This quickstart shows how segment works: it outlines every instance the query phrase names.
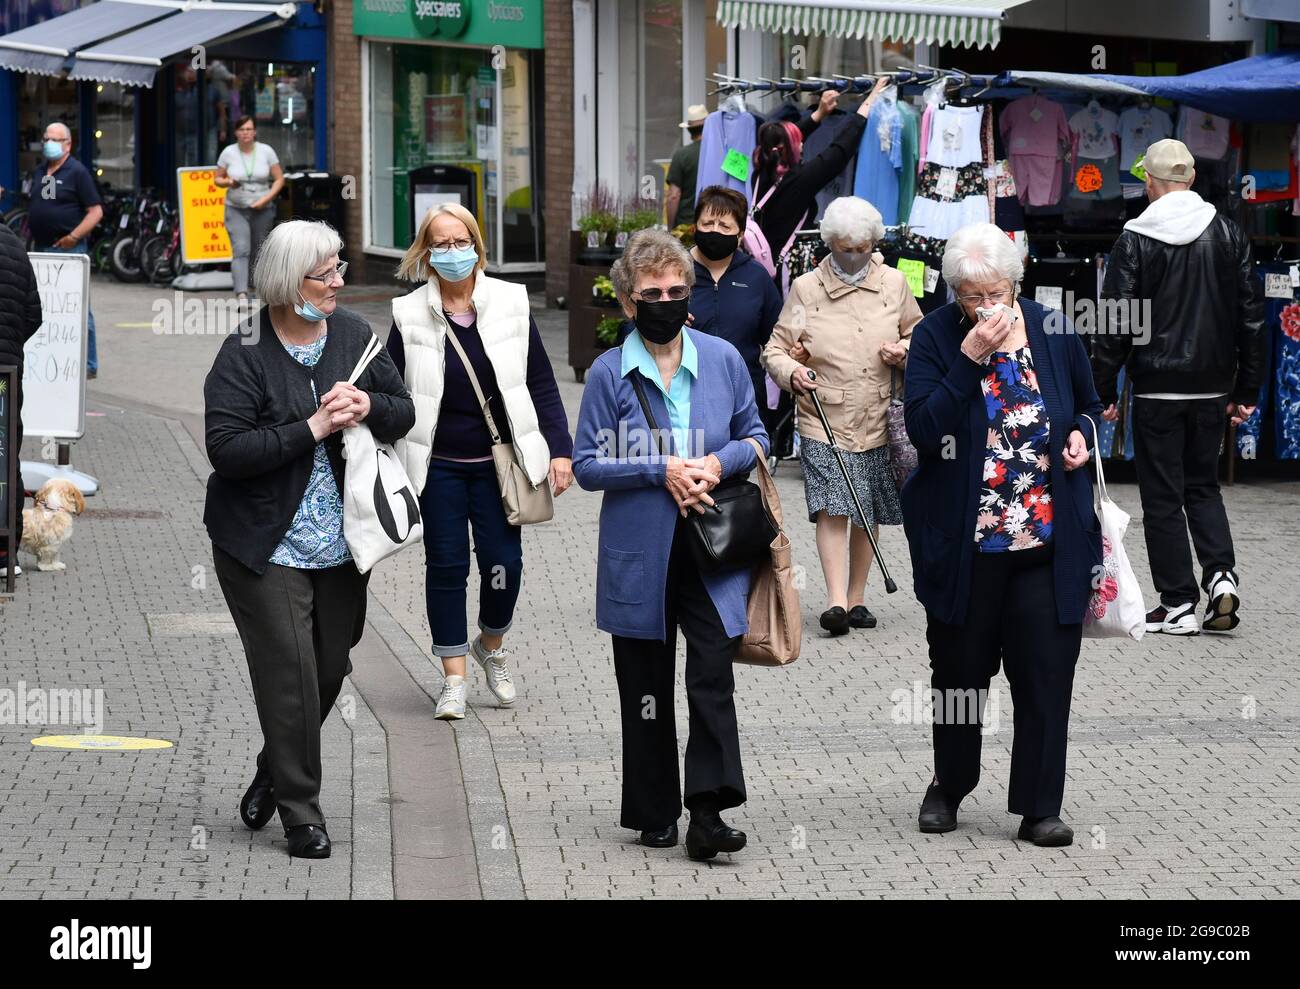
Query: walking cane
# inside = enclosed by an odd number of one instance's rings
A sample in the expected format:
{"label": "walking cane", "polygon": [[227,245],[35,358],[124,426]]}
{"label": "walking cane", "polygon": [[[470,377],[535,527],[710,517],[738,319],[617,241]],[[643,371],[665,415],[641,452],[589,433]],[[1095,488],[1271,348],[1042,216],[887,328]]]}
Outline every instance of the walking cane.
{"label": "walking cane", "polygon": [[[835,441],[831,427],[815,390],[810,390],[807,394],[811,397],[816,411],[826,433],[830,445],[833,451],[851,497],[864,524],[864,530],[867,535],[884,579],[886,592],[891,594],[897,591],[897,586],[890,573],[867,520],[857,492],[852,482],[841,451]],[[808,376],[810,380],[816,381],[816,373],[808,368]]]}

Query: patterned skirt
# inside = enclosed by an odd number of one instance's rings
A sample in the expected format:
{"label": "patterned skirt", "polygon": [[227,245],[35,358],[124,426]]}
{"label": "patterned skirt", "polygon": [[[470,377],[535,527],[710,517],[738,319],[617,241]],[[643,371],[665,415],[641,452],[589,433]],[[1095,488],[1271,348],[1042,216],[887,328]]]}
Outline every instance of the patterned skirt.
{"label": "patterned skirt", "polygon": [[[903,521],[898,493],[890,466],[888,444],[862,452],[841,452],[849,475],[870,525],[901,525]],[[818,512],[825,511],[828,515],[849,517],[861,527],[861,521],[830,445],[807,437],[800,437],[800,447],[809,520],[815,522]]]}

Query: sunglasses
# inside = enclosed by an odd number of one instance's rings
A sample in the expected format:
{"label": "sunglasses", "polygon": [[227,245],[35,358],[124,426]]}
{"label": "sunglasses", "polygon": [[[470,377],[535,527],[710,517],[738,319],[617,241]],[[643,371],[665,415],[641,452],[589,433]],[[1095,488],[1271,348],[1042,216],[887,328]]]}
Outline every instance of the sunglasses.
{"label": "sunglasses", "polygon": [[680,301],[687,298],[691,294],[688,286],[684,284],[677,284],[664,291],[657,287],[652,287],[632,293],[635,299],[638,295],[641,300],[650,303],[662,301],[665,297],[671,301]]}

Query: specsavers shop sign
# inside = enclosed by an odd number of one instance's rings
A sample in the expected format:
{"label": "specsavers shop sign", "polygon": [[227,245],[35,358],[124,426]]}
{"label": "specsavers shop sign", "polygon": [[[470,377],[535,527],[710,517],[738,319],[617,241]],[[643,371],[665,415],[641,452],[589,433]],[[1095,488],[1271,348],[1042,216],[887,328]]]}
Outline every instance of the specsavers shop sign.
{"label": "specsavers shop sign", "polygon": [[356,0],[353,4],[353,34],[375,37],[437,41],[486,46],[498,44],[520,48],[543,48],[543,0]]}

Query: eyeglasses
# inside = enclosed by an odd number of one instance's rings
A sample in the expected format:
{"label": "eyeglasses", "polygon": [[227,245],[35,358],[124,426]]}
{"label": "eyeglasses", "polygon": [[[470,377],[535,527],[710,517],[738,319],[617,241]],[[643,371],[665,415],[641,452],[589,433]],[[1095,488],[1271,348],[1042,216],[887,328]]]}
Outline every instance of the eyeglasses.
{"label": "eyeglasses", "polygon": [[438,254],[445,254],[455,250],[464,250],[474,246],[474,242],[469,239],[462,239],[460,240],[441,242],[431,245],[431,251]]}
{"label": "eyeglasses", "polygon": [[330,273],[323,275],[306,275],[305,278],[318,281],[327,285],[336,277],[342,279],[348,270],[349,262],[345,261],[341,261]]}
{"label": "eyeglasses", "polygon": [[654,303],[663,300],[666,294],[667,299],[673,301],[680,301],[689,297],[690,291],[689,287],[683,283],[669,287],[665,292],[656,286],[632,293],[634,298],[639,295],[641,300],[650,303]]}
{"label": "eyeglasses", "polygon": [[1009,291],[1004,290],[996,293],[984,294],[975,294],[958,296],[958,301],[965,304],[974,304],[984,301],[988,301],[997,304],[1005,303],[1011,294]]}

